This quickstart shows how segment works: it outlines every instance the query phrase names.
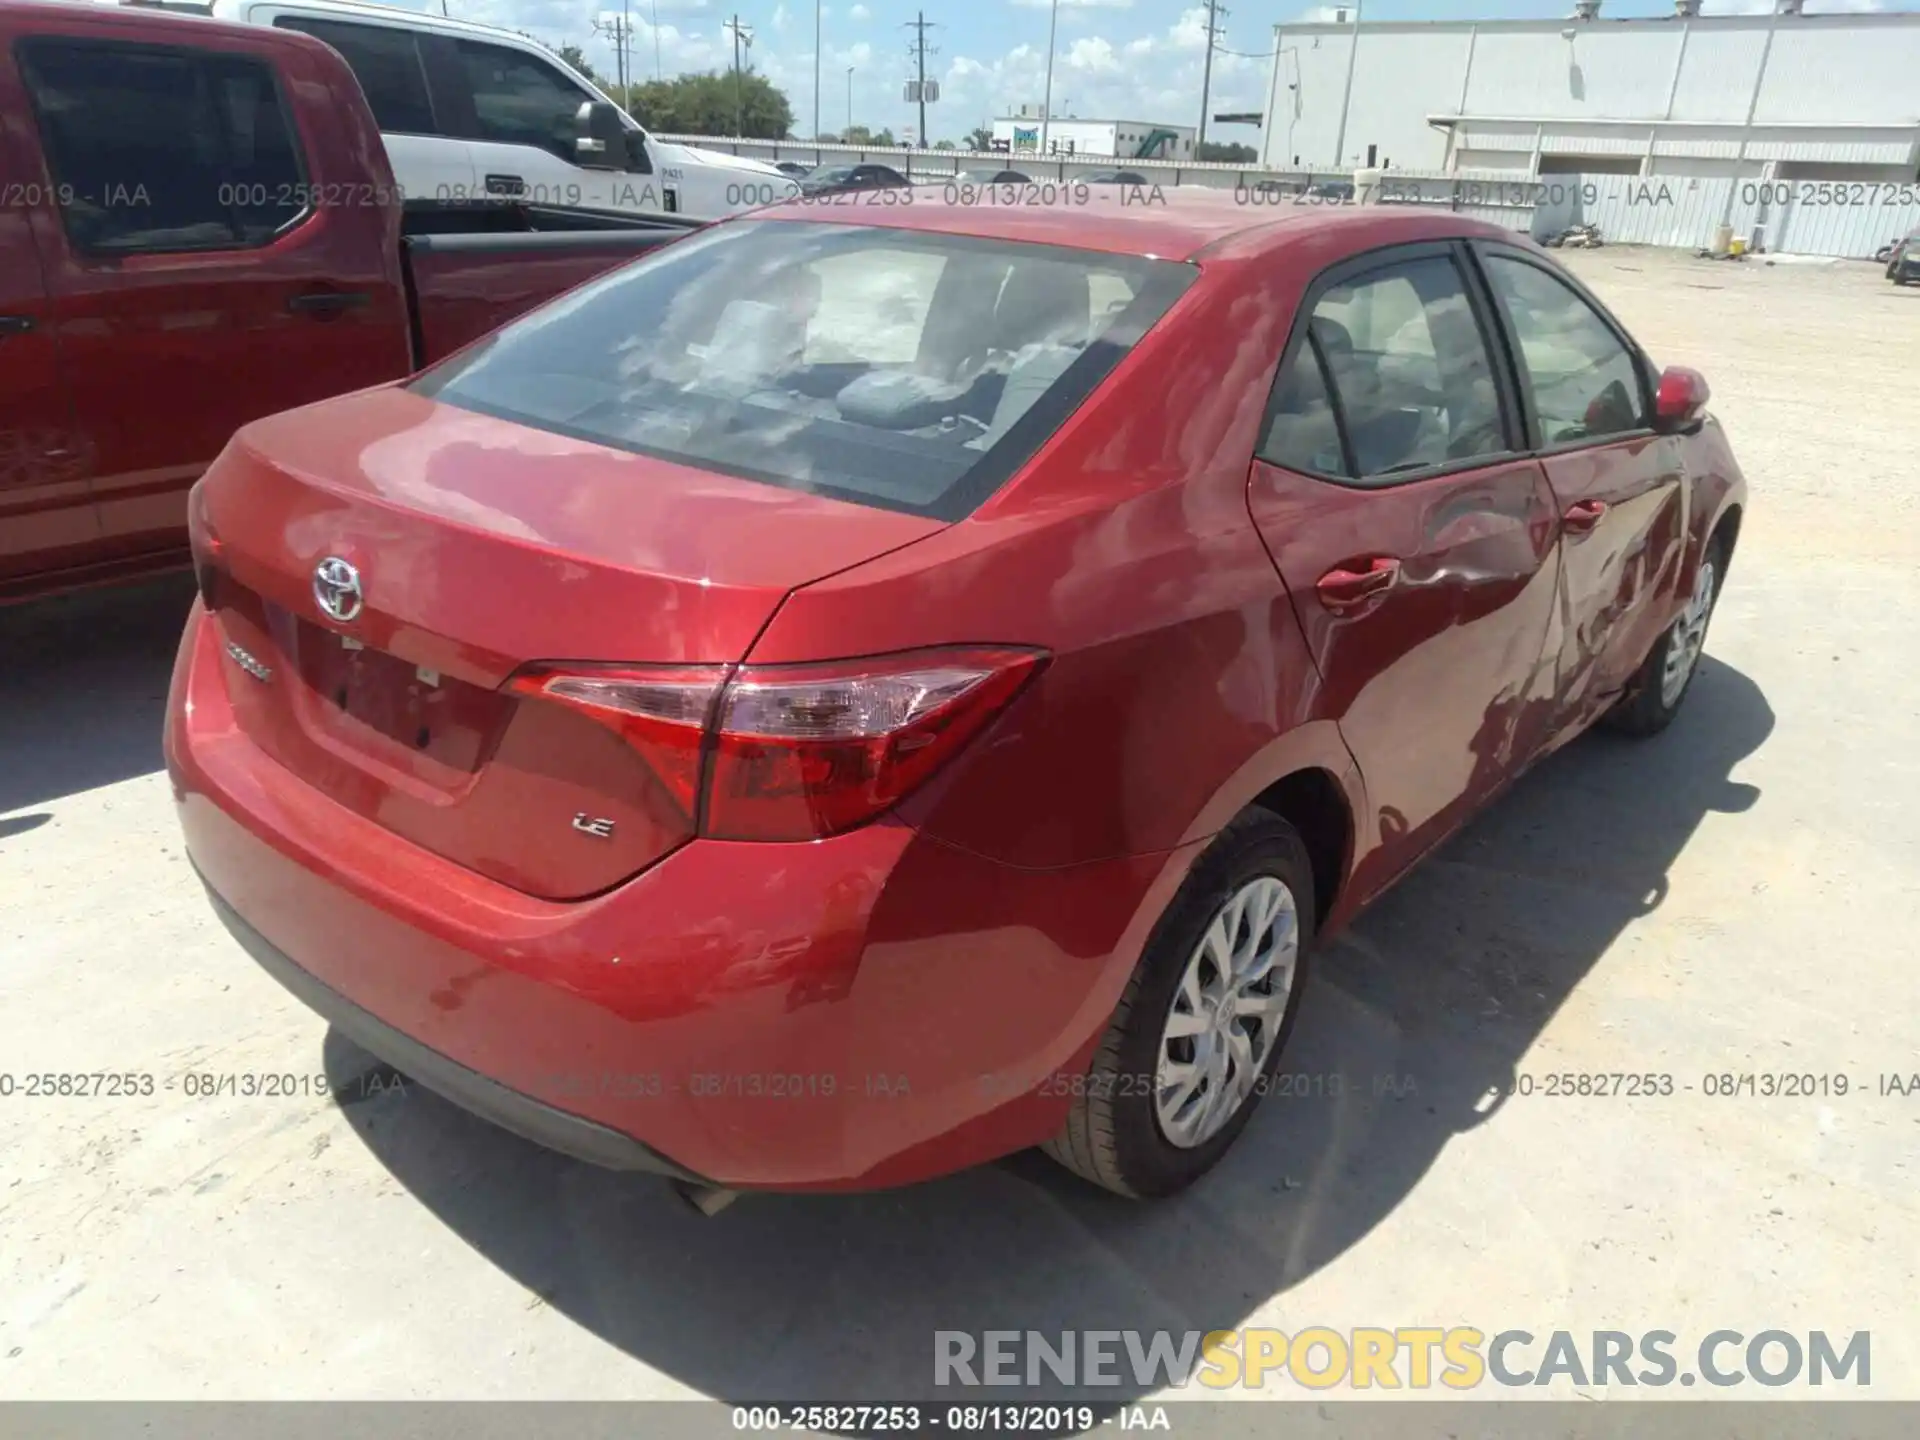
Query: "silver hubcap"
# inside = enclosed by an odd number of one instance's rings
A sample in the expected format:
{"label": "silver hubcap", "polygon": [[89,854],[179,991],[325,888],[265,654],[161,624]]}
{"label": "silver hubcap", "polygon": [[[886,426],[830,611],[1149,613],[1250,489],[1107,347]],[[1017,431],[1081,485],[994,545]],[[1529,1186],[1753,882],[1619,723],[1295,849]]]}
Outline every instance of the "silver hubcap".
{"label": "silver hubcap", "polygon": [[1693,593],[1685,609],[1671,630],[1662,674],[1661,693],[1663,704],[1669,707],[1677,703],[1702,651],[1715,591],[1715,572],[1711,559],[1702,559]]}
{"label": "silver hubcap", "polygon": [[1294,981],[1299,949],[1298,912],[1291,890],[1275,877],[1261,876],[1240,887],[1217,912],[1191,954],[1163,1026],[1156,1077],[1156,1111],[1163,1135],[1178,1148],[1194,1148],[1216,1135],[1244,1105],[1276,1041]]}

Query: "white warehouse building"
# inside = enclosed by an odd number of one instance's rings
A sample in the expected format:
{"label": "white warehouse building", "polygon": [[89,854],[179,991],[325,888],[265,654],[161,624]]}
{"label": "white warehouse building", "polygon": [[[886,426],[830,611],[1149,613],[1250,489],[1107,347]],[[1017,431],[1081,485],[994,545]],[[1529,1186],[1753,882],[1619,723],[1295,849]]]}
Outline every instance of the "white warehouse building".
{"label": "white warehouse building", "polygon": [[[1119,159],[1153,158],[1173,161],[1193,159],[1194,127],[1142,121],[1084,119],[1060,116],[1056,113],[1044,126],[1044,142],[1047,153],[1103,156]],[[1022,106],[1020,114],[996,119],[992,128],[995,149],[1016,153],[1040,154],[1043,141],[1042,110],[1037,106]]]}
{"label": "white warehouse building", "polygon": [[1709,243],[1716,225],[1729,224],[1767,249],[1862,255],[1920,222],[1920,12],[1805,15],[1796,0],[1780,0],[1773,14],[1701,16],[1698,0],[1679,0],[1669,17],[1602,19],[1600,0],[1578,0],[1575,16],[1562,20],[1286,24],[1277,26],[1275,59],[1263,121],[1263,164],[1271,170],[1366,167],[1544,180],[1542,207],[1572,198],[1576,211],[1555,218],[1596,220],[1609,238],[1695,246]]}

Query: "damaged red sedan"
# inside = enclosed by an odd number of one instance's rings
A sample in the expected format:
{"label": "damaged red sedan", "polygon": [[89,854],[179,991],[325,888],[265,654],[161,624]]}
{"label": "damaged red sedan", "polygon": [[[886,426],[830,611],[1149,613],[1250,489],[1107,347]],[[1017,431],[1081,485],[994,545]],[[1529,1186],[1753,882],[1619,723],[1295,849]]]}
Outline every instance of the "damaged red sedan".
{"label": "damaged red sedan", "polygon": [[173,679],[166,750],[191,855],[224,922],[263,966],[362,1047],[477,1113],[569,1155],[721,1189],[844,1190],[912,1182],[1039,1144],[1091,1181],[1132,1196],[1172,1193],[1215,1165],[1247,1124],[1289,1038],[1313,948],[1536,760],[1598,721],[1653,734],[1681,708],[1737,538],[1746,489],[1696,372],[1658,368],[1593,296],[1527,240],[1451,214],[1388,207],[1251,208],[1183,191],[1150,208],[1104,194],[1071,211],[979,206],[783,207],[712,227],[562,297],[410,380],[293,411],[242,429],[196,489],[191,517],[200,588]]}

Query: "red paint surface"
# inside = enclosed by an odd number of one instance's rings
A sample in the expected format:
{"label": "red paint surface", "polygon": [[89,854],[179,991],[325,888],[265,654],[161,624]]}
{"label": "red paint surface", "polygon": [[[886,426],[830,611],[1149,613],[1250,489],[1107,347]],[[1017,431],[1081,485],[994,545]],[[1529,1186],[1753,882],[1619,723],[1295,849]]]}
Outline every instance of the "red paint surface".
{"label": "red paint surface", "polygon": [[[556,900],[479,862],[577,843],[535,797],[436,839],[408,809],[441,802],[360,761],[349,794],[288,750],[302,735],[220,651],[227,618],[194,611],[175,676],[167,748],[191,853],[216,890],[292,959],[393,1026],[508,1085],[620,1129],[721,1184],[835,1188],[912,1181],[1040,1142],[1060,1124],[1066,1099],[1030,1087],[1083,1068],[1154,924],[1206,840],[1277,781],[1318,770],[1345,805],[1352,842],[1324,883],[1335,928],[1535,759],[1585,726],[1680,604],[1708,534],[1745,490],[1717,427],[1499,463],[1370,491],[1313,480],[1251,459],[1267,397],[1301,295],[1319,270],[1363,248],[1497,231],[1447,216],[1376,210],[1296,217],[1235,231],[1215,199],[1138,214],[900,211],[899,221],[1200,258],[1201,279],[1019,473],[967,520],[945,526],[620,454],[389,393],[345,399],[251,429],[206,482],[207,512],[238,585],[314,625],[300,589],[319,555],[357,556],[369,578],[366,642],[486,692],[526,660],[795,663],[951,644],[1035,646],[1051,659],[1015,701],[926,785],[881,821],[808,845],[689,840],[591,899]],[[1325,604],[1318,582],[1386,560],[1393,584]],[[493,733],[504,701],[461,693],[473,734]],[[1570,537],[1562,514],[1587,498],[1606,501],[1602,523]]]}

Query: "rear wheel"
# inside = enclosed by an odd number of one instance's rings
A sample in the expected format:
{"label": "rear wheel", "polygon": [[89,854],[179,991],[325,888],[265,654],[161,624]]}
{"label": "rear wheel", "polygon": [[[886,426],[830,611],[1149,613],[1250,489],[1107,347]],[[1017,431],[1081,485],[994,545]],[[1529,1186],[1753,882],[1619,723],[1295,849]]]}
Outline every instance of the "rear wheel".
{"label": "rear wheel", "polygon": [[1177,1192],[1213,1167],[1233,1144],[1259,1102],[1298,1011],[1314,924],[1314,887],[1307,849],[1290,823],[1255,809],[1228,826],[1197,864],[1160,922],[1126,988],[1062,1132],[1044,1147],[1054,1158],[1092,1182],[1126,1196],[1148,1197]]}
{"label": "rear wheel", "polygon": [[1681,614],[1656,643],[1633,680],[1631,694],[1606,717],[1611,728],[1640,737],[1660,732],[1672,721],[1687,693],[1697,669],[1726,562],[1726,547],[1718,537],[1710,542],[1697,570],[1693,592]]}

